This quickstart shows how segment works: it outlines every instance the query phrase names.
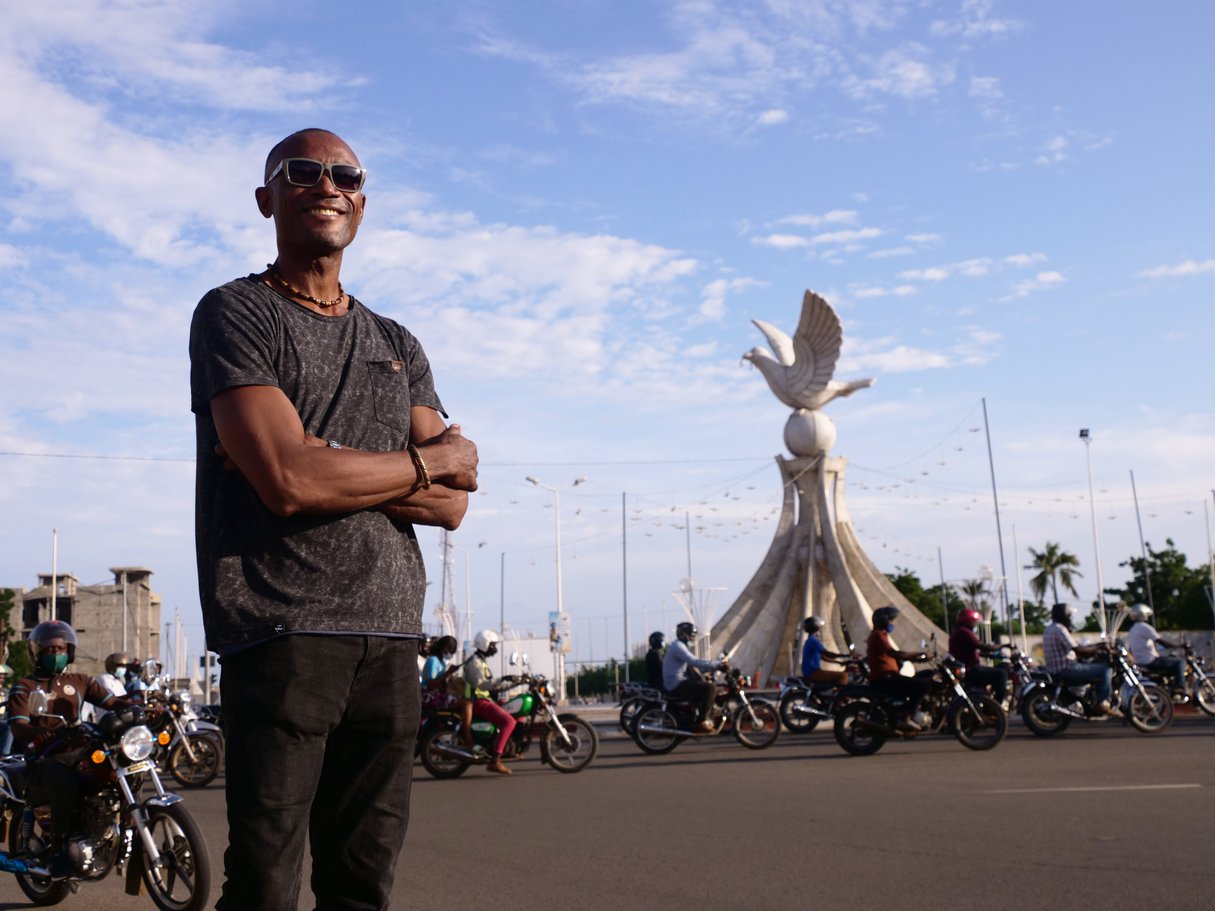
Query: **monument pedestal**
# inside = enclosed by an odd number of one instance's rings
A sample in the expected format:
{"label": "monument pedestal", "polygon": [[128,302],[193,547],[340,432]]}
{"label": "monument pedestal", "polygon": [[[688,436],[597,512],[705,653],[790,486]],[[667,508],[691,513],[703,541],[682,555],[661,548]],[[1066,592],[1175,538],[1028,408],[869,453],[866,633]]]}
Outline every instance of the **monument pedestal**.
{"label": "monument pedestal", "polygon": [[712,654],[732,651],[731,664],[756,678],[756,685],[765,685],[781,676],[800,673],[800,652],[804,638],[801,623],[812,614],[826,622],[821,637],[829,651],[847,653],[851,642],[863,656],[874,609],[892,604],[902,611],[894,636],[896,647],[918,651],[920,640],[936,636],[940,649],[946,648],[945,634],[906,599],[864,553],[852,525],[845,499],[846,458],[821,456],[776,459],[783,482],[783,506],[771,547],[749,584],[711,630]]}

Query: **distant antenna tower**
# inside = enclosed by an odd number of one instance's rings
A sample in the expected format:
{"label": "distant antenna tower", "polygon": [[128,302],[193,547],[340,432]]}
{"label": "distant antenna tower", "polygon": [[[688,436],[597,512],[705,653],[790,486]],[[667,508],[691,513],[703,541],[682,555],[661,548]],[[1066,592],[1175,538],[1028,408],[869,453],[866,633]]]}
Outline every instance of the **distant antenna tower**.
{"label": "distant antenna tower", "polygon": [[443,634],[457,637],[458,622],[454,605],[451,601],[451,593],[454,589],[453,578],[454,567],[453,550],[449,531],[443,530],[441,541],[442,563],[443,567],[441,591],[441,600],[434,610]]}

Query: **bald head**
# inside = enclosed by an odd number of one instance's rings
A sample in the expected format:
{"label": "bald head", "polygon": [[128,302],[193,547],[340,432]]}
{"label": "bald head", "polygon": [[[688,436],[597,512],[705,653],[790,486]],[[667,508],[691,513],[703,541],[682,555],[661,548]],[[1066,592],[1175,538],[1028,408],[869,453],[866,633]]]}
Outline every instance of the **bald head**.
{"label": "bald head", "polygon": [[291,157],[289,153],[293,151],[297,143],[304,137],[311,134],[320,134],[331,137],[344,145],[344,141],[336,133],[322,128],[307,128],[297,131],[284,138],[271,149],[266,160],[263,180],[266,181],[275,167],[282,158]]}

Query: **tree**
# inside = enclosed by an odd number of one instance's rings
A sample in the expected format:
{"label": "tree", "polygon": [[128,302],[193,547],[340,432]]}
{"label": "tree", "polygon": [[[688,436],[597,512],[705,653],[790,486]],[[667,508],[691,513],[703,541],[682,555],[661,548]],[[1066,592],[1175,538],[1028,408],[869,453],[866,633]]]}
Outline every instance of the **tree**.
{"label": "tree", "polygon": [[952,619],[960,609],[967,605],[953,588],[947,585],[943,592],[940,584],[925,589],[922,582],[914,571],[897,566],[894,574],[886,574],[891,583],[919,610],[933,623],[945,629],[951,629],[953,625]]}
{"label": "tree", "polygon": [[1047,542],[1043,550],[1039,552],[1030,547],[1031,563],[1023,568],[1037,570],[1037,574],[1030,579],[1030,586],[1040,605],[1044,603],[1044,597],[1049,583],[1055,604],[1060,601],[1058,588],[1060,584],[1075,597],[1079,597],[1074,584],[1074,580],[1083,576],[1077,569],[1079,562],[1075,556],[1062,550],[1057,542]]}
{"label": "tree", "polygon": [[1132,557],[1118,565],[1131,568],[1133,576],[1118,594],[1125,603],[1147,602],[1147,582],[1150,577],[1153,606],[1155,611],[1154,625],[1161,629],[1211,629],[1213,624],[1212,608],[1207,592],[1209,577],[1207,567],[1195,568],[1187,566],[1185,555],[1177,550],[1173,540],[1169,537],[1163,550],[1153,550],[1149,544],[1145,545],[1148,556],[1146,560],[1141,556]]}
{"label": "tree", "polygon": [[12,681],[28,676],[32,671],[32,662],[17,629],[12,624],[11,613],[15,606],[15,593],[10,589],[0,589],[0,648],[3,652],[3,659],[13,671]]}

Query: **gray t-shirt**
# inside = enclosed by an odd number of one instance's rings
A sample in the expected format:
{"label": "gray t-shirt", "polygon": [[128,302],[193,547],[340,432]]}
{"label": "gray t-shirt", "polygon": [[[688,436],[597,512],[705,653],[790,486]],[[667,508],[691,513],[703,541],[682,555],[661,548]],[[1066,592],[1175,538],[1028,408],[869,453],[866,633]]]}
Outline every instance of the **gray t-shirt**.
{"label": "gray t-shirt", "polygon": [[295,406],[307,433],[367,451],[403,451],[409,441],[411,406],[428,406],[442,413],[426,357],[418,341],[398,323],[375,314],[351,297],[349,313],[335,317],[322,316],[289,300],[250,275],[208,292],[196,307],[190,331],[191,408],[197,418],[196,539],[200,595],[209,648],[223,655],[278,635],[302,632],[420,636],[426,571],[412,526],[371,510],[335,515],[275,516],[238,472],[225,469],[213,450],[219,440],[209,406],[212,398],[224,389],[247,385],[276,386]]}

